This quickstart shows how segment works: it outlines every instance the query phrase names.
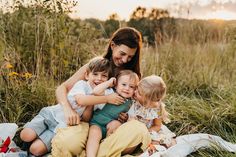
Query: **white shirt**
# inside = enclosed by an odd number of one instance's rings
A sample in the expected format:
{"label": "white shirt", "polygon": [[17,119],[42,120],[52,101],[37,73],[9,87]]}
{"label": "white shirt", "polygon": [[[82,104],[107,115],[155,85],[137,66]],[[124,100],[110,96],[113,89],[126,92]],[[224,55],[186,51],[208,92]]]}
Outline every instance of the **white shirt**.
{"label": "white shirt", "polygon": [[[70,103],[72,107],[80,116],[81,117],[86,107],[87,106],[79,105],[78,105],[76,101],[75,96],[79,94],[82,95],[91,95],[93,91],[93,90],[87,81],[81,80],[77,82],[76,83],[69,92],[67,96],[67,98]],[[65,119],[63,108],[61,104],[56,104],[58,105],[50,106],[49,108],[54,117],[55,120],[59,123],[55,130],[58,128],[66,127],[67,125]],[[108,95],[114,92],[112,88],[110,88],[105,90],[105,95]],[[99,105],[95,105],[94,110],[98,109],[97,108],[101,109],[103,108],[105,104],[97,104]]]}

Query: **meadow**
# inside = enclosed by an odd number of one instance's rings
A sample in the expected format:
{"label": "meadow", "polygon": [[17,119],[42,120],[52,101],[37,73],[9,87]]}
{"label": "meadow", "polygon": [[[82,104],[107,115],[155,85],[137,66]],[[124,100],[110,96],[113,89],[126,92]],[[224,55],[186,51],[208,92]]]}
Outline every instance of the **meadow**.
{"label": "meadow", "polygon": [[[175,38],[167,36],[163,41],[150,44],[144,40],[141,63],[143,76],[154,74],[160,75],[166,83],[168,88],[165,102],[168,110],[171,114],[171,123],[166,125],[178,135],[193,133],[206,133],[218,135],[227,140],[236,143],[236,28],[236,21],[208,21],[176,19]],[[0,13],[0,61],[1,65],[0,74],[0,122],[15,122],[21,127],[35,115],[42,107],[56,104],[55,94],[55,90],[57,86],[68,78],[78,69],[90,59],[95,56],[103,54],[106,50],[109,35],[104,35],[104,27],[102,21],[99,28],[90,23],[83,20],[73,20],[63,14],[52,14],[40,8],[33,9],[21,8],[17,12],[6,14]],[[215,149],[213,150],[201,150],[190,155],[196,157],[200,156],[215,157],[232,157],[236,155]],[[129,25],[123,21],[122,26]]]}

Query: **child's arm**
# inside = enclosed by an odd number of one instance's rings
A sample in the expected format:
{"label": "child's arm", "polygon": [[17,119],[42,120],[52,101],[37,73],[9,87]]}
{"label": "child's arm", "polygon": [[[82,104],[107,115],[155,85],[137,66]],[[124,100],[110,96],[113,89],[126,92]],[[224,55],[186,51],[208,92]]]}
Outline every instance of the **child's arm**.
{"label": "child's arm", "polygon": [[100,84],[95,87],[94,86],[93,93],[95,95],[104,95],[105,94],[105,90],[109,88],[114,86],[116,82],[116,79],[113,77],[111,78],[107,81],[104,82]]}
{"label": "child's arm", "polygon": [[152,125],[149,129],[149,131],[156,131],[156,132],[160,131],[162,123],[162,119],[160,118],[156,118],[153,120],[153,124]]}
{"label": "child's arm", "polygon": [[109,103],[117,105],[122,104],[124,101],[125,100],[116,93],[114,93],[109,95],[103,96],[86,95],[81,94],[75,95],[75,97],[77,104],[77,105],[81,106],[80,105],[86,106],[100,104],[105,103]]}
{"label": "child's arm", "polygon": [[87,106],[84,111],[82,115],[82,121],[89,122],[92,116],[93,112],[93,106]]}

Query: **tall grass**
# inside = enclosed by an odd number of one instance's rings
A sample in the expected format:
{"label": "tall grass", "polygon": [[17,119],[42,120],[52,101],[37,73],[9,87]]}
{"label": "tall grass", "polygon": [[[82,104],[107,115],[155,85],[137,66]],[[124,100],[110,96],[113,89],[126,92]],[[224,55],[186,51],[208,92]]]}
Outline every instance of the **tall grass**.
{"label": "tall grass", "polygon": [[[190,44],[186,45],[179,42],[175,42],[167,43],[155,48],[144,49],[142,64],[142,69],[144,76],[155,74],[162,76],[167,84],[168,90],[166,100],[168,111],[171,113],[172,121],[168,126],[179,135],[200,132],[218,135],[232,142],[236,142],[236,79],[236,50],[234,46],[234,40],[231,43],[223,44],[222,43],[208,42],[204,44]],[[217,150],[211,151],[199,151],[191,156],[235,156],[235,155]]]}
{"label": "tall grass", "polygon": [[66,15],[52,12],[40,7],[25,8],[21,6],[18,10],[13,13],[4,14],[0,11],[0,59],[1,63],[0,68],[0,122],[16,122],[21,126],[32,118],[42,107],[55,104],[55,89],[57,85],[68,78],[74,73],[91,58],[105,52],[105,41],[95,39],[99,38],[101,32],[90,25],[90,24],[80,20],[72,20]]}

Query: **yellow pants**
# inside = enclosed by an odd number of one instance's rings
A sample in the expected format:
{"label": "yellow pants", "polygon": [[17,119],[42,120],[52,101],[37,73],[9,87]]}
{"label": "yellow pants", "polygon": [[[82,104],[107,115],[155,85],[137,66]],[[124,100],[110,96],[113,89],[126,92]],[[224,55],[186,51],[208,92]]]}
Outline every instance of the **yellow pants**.
{"label": "yellow pants", "polygon": [[[151,139],[148,130],[144,124],[135,120],[132,120],[120,126],[113,134],[108,137],[104,139],[100,145],[98,152],[97,157],[120,157],[122,152],[127,148],[130,148],[136,146],[141,143],[142,143],[141,149],[144,150],[147,148],[149,143],[151,143]],[[82,151],[85,149],[87,140],[88,132],[89,127],[87,123],[81,123],[80,125],[66,128],[64,129],[60,129],[52,141],[52,156],[59,157],[64,157],[81,156],[79,157],[85,156],[85,151]]]}
{"label": "yellow pants", "polygon": [[72,126],[65,128],[58,129],[56,134],[52,141],[52,145],[51,156],[54,157],[65,157],[80,156],[80,155],[86,146],[87,139],[89,128],[89,124],[84,122],[80,122],[80,124],[76,126]]}

